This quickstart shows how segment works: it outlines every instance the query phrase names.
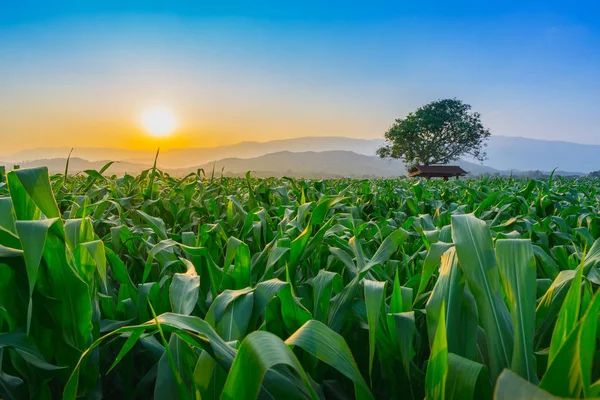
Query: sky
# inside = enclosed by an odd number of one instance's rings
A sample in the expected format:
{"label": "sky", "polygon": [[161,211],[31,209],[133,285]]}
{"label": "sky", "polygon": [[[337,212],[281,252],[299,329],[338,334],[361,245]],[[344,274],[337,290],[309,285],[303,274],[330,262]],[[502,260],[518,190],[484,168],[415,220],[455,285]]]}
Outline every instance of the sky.
{"label": "sky", "polygon": [[[472,105],[492,134],[600,144],[600,131],[597,120],[600,97],[600,4],[596,1],[375,1],[174,1],[63,1],[0,0],[0,156],[33,147],[114,147],[135,149],[200,147],[306,136],[341,136],[379,139],[394,120],[435,99],[456,97]],[[179,124],[170,137],[151,138],[138,121],[144,110],[158,106],[171,110]]]}

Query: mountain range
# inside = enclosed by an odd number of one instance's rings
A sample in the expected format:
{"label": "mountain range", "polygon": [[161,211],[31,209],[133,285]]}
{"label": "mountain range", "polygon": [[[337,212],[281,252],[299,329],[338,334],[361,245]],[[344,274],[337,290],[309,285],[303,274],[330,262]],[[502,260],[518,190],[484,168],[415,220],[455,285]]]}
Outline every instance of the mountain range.
{"label": "mountain range", "polygon": [[[227,158],[251,158],[284,151],[294,152],[327,151],[350,151],[366,155],[375,155],[375,151],[384,142],[380,140],[357,139],[341,137],[305,137],[301,138],[278,140],[263,142],[243,142],[231,145],[212,147],[186,148],[179,149],[161,150],[159,160],[159,166],[166,169],[191,167]],[[116,148],[86,148],[75,148],[72,156],[91,161],[114,160],[145,164],[152,164],[155,156],[155,151],[132,150]],[[62,147],[28,149],[9,156],[0,155],[1,159],[12,162],[21,162],[41,159],[64,158],[69,154],[70,148]]]}
{"label": "mountain range", "polygon": [[[358,139],[339,137],[304,137],[300,138],[259,142],[244,142],[232,145],[215,147],[176,149],[161,151],[158,160],[158,167],[173,174],[180,175],[202,168],[208,173],[214,168],[216,172],[236,175],[251,170],[262,176],[303,176],[307,177],[366,176],[390,177],[406,174],[405,166],[398,160],[381,159],[375,155],[376,149],[384,143],[381,139]],[[487,150],[488,158],[483,165],[468,160],[459,160],[453,163],[476,175],[485,173],[506,175],[513,173],[538,170],[547,172],[556,168],[564,175],[580,175],[600,169],[600,145],[592,145],[502,136],[491,136]],[[116,174],[137,173],[152,166],[155,154],[151,151],[133,150],[114,148],[75,148],[70,163],[69,170],[74,173],[89,169],[99,169],[109,160],[117,161],[107,172]],[[0,165],[19,164],[23,167],[47,165],[53,173],[63,172],[69,148],[54,147],[29,149],[10,155],[1,156]]]}
{"label": "mountain range", "polygon": [[[227,158],[191,167],[181,168],[160,168],[172,175],[177,176],[183,176],[202,168],[207,176],[213,173],[217,176],[223,174],[229,176],[242,176],[248,171],[253,171],[255,176],[268,177],[279,177],[283,176],[312,178],[359,177],[393,177],[406,175],[406,166],[399,160],[382,159],[376,156],[370,156],[349,151],[336,150],[319,152],[290,152],[286,151],[271,153],[257,157],[247,158]],[[66,158],[55,158],[27,161],[20,164],[21,168],[47,166],[51,173],[63,173],[65,169]],[[150,164],[117,161],[110,166],[106,173],[120,175],[125,173],[138,174],[142,171],[151,167]],[[69,173],[78,173],[87,170],[99,170],[109,161],[90,161],[76,157],[72,157],[69,162]],[[491,168],[461,160],[455,163],[475,175],[486,173],[492,174],[502,172]]]}

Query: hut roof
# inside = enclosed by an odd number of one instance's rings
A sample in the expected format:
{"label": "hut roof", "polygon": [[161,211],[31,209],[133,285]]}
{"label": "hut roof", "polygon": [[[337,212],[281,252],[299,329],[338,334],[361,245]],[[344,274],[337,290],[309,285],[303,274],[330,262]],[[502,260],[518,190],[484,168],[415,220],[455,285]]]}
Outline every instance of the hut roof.
{"label": "hut roof", "polygon": [[443,177],[460,176],[469,174],[459,166],[433,165],[419,165],[412,168],[409,172],[408,176],[412,177],[415,176],[438,177]]}

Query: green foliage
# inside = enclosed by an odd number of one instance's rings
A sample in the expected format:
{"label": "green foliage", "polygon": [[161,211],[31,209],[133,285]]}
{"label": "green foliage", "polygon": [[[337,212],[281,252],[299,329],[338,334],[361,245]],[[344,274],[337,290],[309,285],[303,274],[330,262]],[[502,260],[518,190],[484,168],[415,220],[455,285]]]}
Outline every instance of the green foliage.
{"label": "green foliage", "polygon": [[227,398],[304,399],[382,398],[449,399],[599,397],[600,355],[597,351],[600,304],[600,182],[592,177],[573,180],[552,177],[542,180],[486,179],[451,182],[395,180],[308,180],[205,177],[203,170],[179,180],[153,167],[139,176],[106,176],[110,163],[100,171],[50,176],[45,168],[10,171],[0,190],[0,399],[149,398],[210,399]]}
{"label": "green foliage", "polygon": [[463,155],[468,155],[480,161],[486,159],[485,144],[490,135],[489,130],[485,129],[481,122],[479,112],[470,112],[471,106],[456,99],[444,99],[432,102],[419,108],[414,112],[409,113],[405,118],[396,120],[385,134],[386,144],[378,149],[377,153],[382,157],[401,158],[409,167],[417,165],[446,164],[457,159]]}

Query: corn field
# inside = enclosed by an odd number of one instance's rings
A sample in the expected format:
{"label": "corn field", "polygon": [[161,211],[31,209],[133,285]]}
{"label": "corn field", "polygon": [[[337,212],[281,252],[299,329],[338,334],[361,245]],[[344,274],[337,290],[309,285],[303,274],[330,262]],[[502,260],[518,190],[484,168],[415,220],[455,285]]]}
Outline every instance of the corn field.
{"label": "corn field", "polygon": [[322,180],[225,178],[199,172],[178,180],[154,168],[136,176],[105,176],[109,163],[103,170],[50,176],[46,168],[14,170],[3,176],[0,186],[0,399],[106,398],[205,399],[464,399],[575,398],[600,396],[600,354],[597,345],[600,308],[600,180],[587,178],[534,180],[497,178],[447,182],[400,179],[378,180]]}

